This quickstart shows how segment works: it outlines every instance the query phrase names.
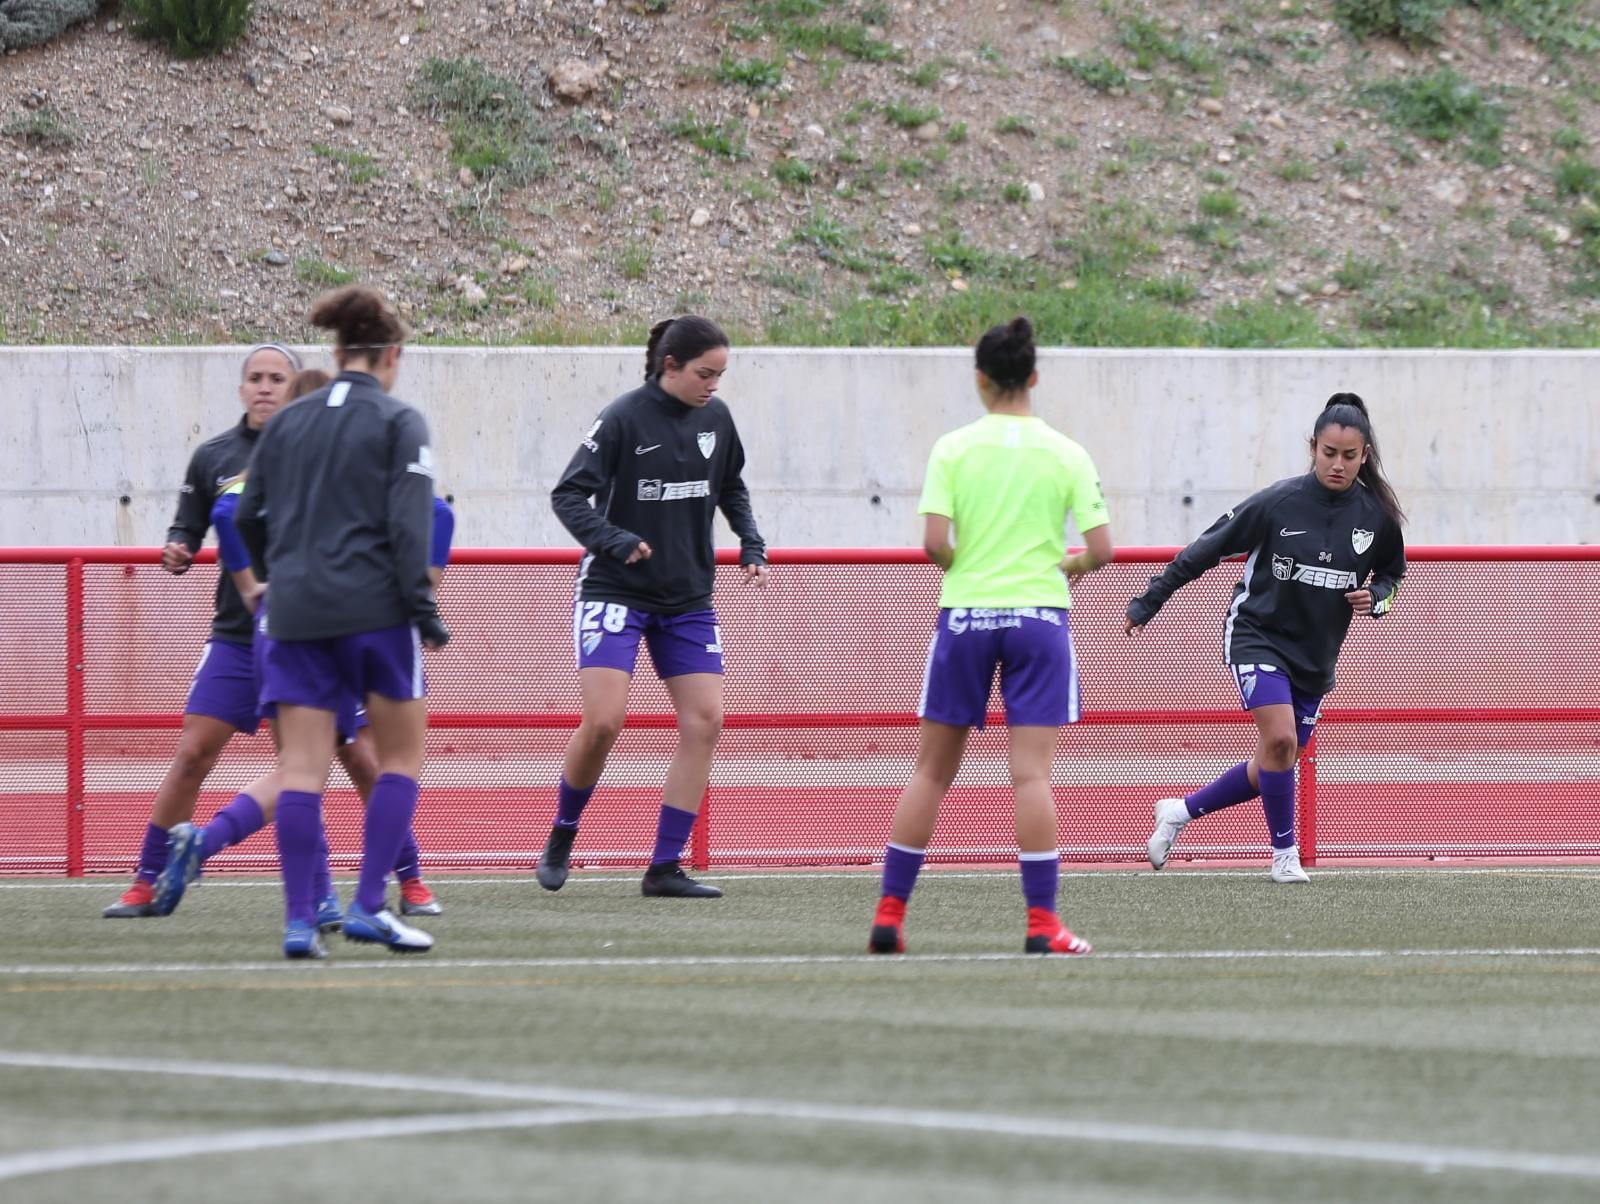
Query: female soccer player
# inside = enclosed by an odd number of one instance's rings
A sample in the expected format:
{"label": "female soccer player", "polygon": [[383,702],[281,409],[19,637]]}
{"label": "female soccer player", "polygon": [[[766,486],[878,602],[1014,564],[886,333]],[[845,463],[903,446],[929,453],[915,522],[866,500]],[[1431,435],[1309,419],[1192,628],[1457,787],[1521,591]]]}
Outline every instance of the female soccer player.
{"label": "female soccer player", "polygon": [[1131,637],[1144,627],[1177,589],[1230,555],[1249,553],[1224,626],[1224,655],[1258,730],[1257,754],[1186,798],[1164,798],[1155,804],[1155,827],[1146,844],[1150,863],[1158,871],[1165,864],[1175,839],[1192,819],[1261,795],[1272,847],[1271,880],[1284,884],[1310,881],[1300,863],[1295,824],[1295,765],[1314,729],[1322,698],[1335,684],[1334,667],[1353,614],[1381,617],[1389,611],[1405,571],[1402,510],[1383,470],[1365,403],[1354,393],[1336,393],[1317,416],[1310,441],[1311,472],[1268,486],[1225,514],[1175,558],[1126,609],[1125,630]]}
{"label": "female soccer player", "polygon": [[[272,822],[281,788],[281,774],[275,770],[246,787],[206,825],[178,824],[171,830],[169,862],[154,884],[153,913],[164,916],[175,910],[187,888],[198,877],[203,863]],[[242,476],[226,489],[213,508],[212,521],[218,536],[219,559],[247,604],[257,613],[254,658],[258,680],[272,638],[267,634],[266,589],[256,578],[235,521],[237,504],[245,486]],[[340,756],[348,765],[352,759],[369,768],[360,793],[365,803],[378,763],[364,709],[352,695],[339,700],[336,723]],[[408,828],[394,867],[402,915],[442,915],[442,906],[422,879],[419,848],[413,828]],[[324,834],[314,879],[317,927],[323,933],[340,929],[343,911],[332,884],[327,844]],[[454,529],[454,514],[446,501],[435,496],[429,574],[436,589],[447,563]],[[317,370],[305,370],[295,376],[295,398],[321,387],[333,378]],[[262,716],[276,729],[276,708],[270,704],[261,707]]]}
{"label": "female soccer player", "polygon": [[342,922],[346,938],[381,944],[398,953],[431,949],[432,937],[403,923],[385,907],[385,883],[415,811],[426,730],[422,646],[442,647],[450,638],[438,615],[429,569],[433,465],[426,424],[418,412],[391,397],[407,328],[392,305],[374,289],[352,285],[321,297],[311,311],[312,324],[336,331],[335,358],[342,370],[331,386],[287,407],[258,443],[236,520],[256,570],[271,592],[260,702],[277,706],[282,783],[275,822],[286,897],[285,956],[321,957],[315,914],[315,872],[322,838],[321,793],[335,748],[336,712],[343,694],[365,699],[381,771],[367,804],[359,884]]}
{"label": "female soccer player", "polygon": [[[145,917],[155,914],[151,906],[153,885],[168,860],[169,829],[192,818],[200,789],[229,740],[237,732],[254,733],[259,725],[251,651],[252,613],[229,575],[222,572],[217,583],[211,637],[205,645],[186,704],[182,731],[174,758],[156,793],[133,883],[118,901],[102,911],[107,918]],[[238,425],[200,445],[191,458],[161,561],[163,569],[177,576],[187,571],[211,524],[210,514],[221,489],[246,468],[264,425],[290,398],[291,382],[300,365],[293,350],[270,342],[249,349],[243,361],[239,396],[245,412]],[[360,765],[351,770],[360,787]]]}
{"label": "female soccer player", "polygon": [[[957,774],[970,730],[983,727],[997,668],[1005,707],[1022,887],[1027,909],[1026,953],[1086,954],[1092,948],[1063,925],[1056,912],[1059,863],[1056,820],[1050,788],[1050,762],[1062,725],[1079,719],[1079,686],[1069,624],[1070,596],[1066,578],[1076,579],[1110,561],[1113,551],[1107,511],[1094,465],[1085,449],[1034,415],[1030,396],[1039,379],[1031,323],[1021,317],[988,330],[976,346],[976,386],[987,415],[938,439],[931,454],[919,510],[925,517],[924,548],[945,573],[919,708],[919,746],[913,775],[896,805],[869,947],[875,953],[904,953],[903,920],[943,800]],[[1088,549],[1065,556],[1065,523],[1070,512]]]}
{"label": "female soccer player", "polygon": [[589,429],[551,496],[555,514],[586,550],[578,576],[572,623],[582,706],[582,718],[565,751],[557,815],[537,870],[541,887],[554,892],[565,883],[579,820],[624,723],[629,688],[641,637],[672,700],[677,716],[678,742],[664,785],[655,846],[641,885],[644,896],[719,898],[722,890],[687,877],[679,861],[703,797],[722,720],[723,653],[712,600],[715,559],[712,524],[719,506],[740,541],[744,580],[762,588],[767,582],[766,550],[741,476],[745,456],[729,408],[714,392],[727,367],[729,340],[713,322],[693,315],[659,322],[650,332],[644,384],[608,405]]}

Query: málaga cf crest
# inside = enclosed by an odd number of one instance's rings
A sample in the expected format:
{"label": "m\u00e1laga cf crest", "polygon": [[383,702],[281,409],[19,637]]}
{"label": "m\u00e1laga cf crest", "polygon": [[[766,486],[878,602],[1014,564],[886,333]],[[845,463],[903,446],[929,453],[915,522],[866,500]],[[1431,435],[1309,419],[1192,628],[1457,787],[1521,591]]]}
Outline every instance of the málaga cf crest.
{"label": "m\u00e1laga cf crest", "polygon": [[1354,549],[1357,555],[1365,553],[1372,544],[1375,536],[1372,531],[1357,528],[1352,530],[1351,538]]}
{"label": "m\u00e1laga cf crest", "polygon": [[716,431],[702,432],[697,435],[698,446],[704,458],[709,459],[713,452],[716,442]]}

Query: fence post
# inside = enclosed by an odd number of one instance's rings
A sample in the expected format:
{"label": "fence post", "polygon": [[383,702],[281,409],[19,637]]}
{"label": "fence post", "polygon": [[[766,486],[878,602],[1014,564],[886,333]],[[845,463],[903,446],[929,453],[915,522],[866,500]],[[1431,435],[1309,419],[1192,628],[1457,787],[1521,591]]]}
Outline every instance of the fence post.
{"label": "fence post", "polygon": [[704,871],[709,867],[709,830],[710,790],[708,785],[703,795],[700,808],[691,831],[690,846],[690,860],[692,869]]}
{"label": "fence post", "polygon": [[1297,812],[1299,820],[1299,846],[1302,864],[1315,866],[1317,857],[1316,796],[1316,757],[1317,737],[1314,729],[1300,762],[1297,786]]}
{"label": "fence post", "polygon": [[85,713],[84,649],[84,561],[80,558],[71,558],[66,565],[66,653],[65,676],[66,730],[66,870],[69,877],[83,876],[85,865],[84,841],[85,763],[84,717]]}

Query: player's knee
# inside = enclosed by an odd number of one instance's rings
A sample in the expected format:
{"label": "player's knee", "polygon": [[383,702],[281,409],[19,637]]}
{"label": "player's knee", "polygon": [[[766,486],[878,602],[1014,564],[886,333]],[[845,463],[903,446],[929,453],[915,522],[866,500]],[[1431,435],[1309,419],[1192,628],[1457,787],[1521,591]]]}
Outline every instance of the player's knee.
{"label": "player's knee", "polygon": [[580,739],[592,748],[600,750],[608,750],[615,742],[621,733],[625,719],[625,713],[587,713],[583,716],[578,734]]}
{"label": "player's knee", "polygon": [[198,783],[208,775],[218,759],[220,751],[208,748],[200,741],[185,736],[180,742],[173,759],[172,770],[180,778]]}
{"label": "player's knee", "polygon": [[1263,736],[1261,743],[1261,758],[1267,768],[1281,770],[1293,768],[1298,755],[1298,746],[1293,734],[1281,735]]}
{"label": "player's knee", "polygon": [[354,743],[341,745],[337,751],[339,759],[354,786],[359,790],[369,790],[376,781],[378,769],[376,754],[363,740]]}
{"label": "player's knee", "polygon": [[677,719],[680,737],[683,742],[697,744],[714,744],[719,736],[723,726],[723,713],[720,707],[695,709],[678,713]]}

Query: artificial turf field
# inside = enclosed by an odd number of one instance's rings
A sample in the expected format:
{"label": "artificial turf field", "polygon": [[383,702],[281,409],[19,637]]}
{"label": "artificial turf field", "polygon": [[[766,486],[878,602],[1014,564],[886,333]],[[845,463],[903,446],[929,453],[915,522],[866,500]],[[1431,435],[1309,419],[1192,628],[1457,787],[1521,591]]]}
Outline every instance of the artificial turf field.
{"label": "artificial turf field", "polygon": [[439,939],[433,954],[405,959],[335,938],[325,963],[282,962],[277,884],[237,878],[201,882],[170,919],[101,920],[124,882],[0,881],[0,1201],[699,1200],[1580,1201],[1600,1199],[1600,867],[1559,866],[1464,869],[1325,868],[1308,887],[1273,886],[1261,869],[1064,874],[1062,916],[1097,947],[1089,958],[1026,958],[1015,873],[926,871],[909,910],[905,958],[863,953],[878,881],[873,874],[707,874],[729,892],[718,901],[641,899],[635,875],[580,873],[556,896],[521,878],[435,878],[447,914],[422,924]]}

